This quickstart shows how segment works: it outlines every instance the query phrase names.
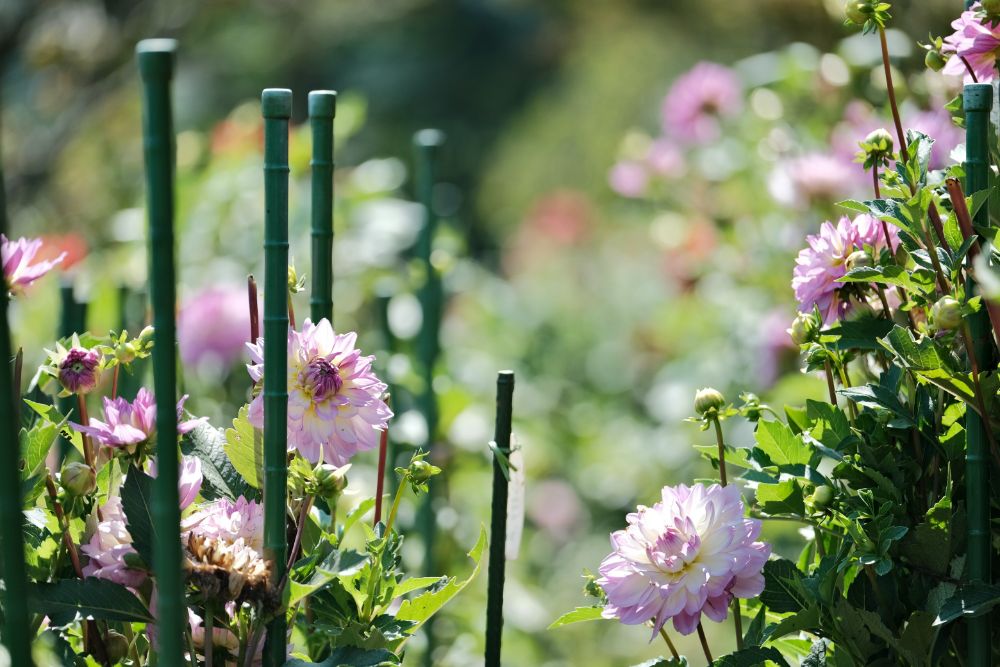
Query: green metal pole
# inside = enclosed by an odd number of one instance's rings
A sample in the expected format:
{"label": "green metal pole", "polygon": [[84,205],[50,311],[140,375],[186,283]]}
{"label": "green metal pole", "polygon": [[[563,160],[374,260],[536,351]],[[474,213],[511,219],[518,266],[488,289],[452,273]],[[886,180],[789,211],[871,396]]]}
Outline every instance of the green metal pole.
{"label": "green metal pole", "polygon": [[[968,542],[967,571],[969,581],[987,583],[991,582],[990,507],[989,463],[987,455],[987,436],[982,418],[974,410],[966,409],[966,498],[968,522]],[[971,84],[964,87],[963,98],[966,121],[966,193],[971,194],[988,188],[990,113],[993,101],[993,87],[989,84]],[[967,667],[986,667],[991,664],[991,633],[990,614],[968,619]],[[981,310],[969,318],[973,350],[980,365],[980,371],[988,371],[996,366],[991,354],[990,325],[985,311]],[[976,214],[975,224],[986,226],[990,224],[988,215],[989,205],[982,205]],[[966,286],[968,296],[974,295],[975,285],[970,279]]]}
{"label": "green metal pole", "polygon": [[[67,280],[60,285],[61,308],[60,313],[59,338],[65,338],[71,336],[75,331],[77,312],[73,283]],[[71,396],[56,399],[59,411],[64,415],[69,415],[76,410],[76,400]],[[64,459],[73,449],[72,443],[65,437],[60,436],[60,460]],[[75,419],[80,420],[79,415]]]}
{"label": "green metal pole", "polygon": [[[507,528],[507,510],[509,483],[498,455],[494,452],[493,463],[493,491],[491,511],[491,534],[490,538],[486,622],[485,667],[500,667],[503,618],[502,614],[505,576],[505,547]],[[510,453],[512,410],[512,398],[514,386],[514,375],[512,371],[501,371],[497,378],[495,438],[496,449],[509,459]]]}
{"label": "green metal pole", "polygon": [[310,163],[312,172],[311,192],[312,210],[312,226],[311,230],[312,252],[311,318],[314,323],[324,318],[333,323],[333,280],[332,257],[334,232],[333,221],[333,173],[334,169],[333,150],[333,121],[336,109],[336,91],[318,90],[308,93],[308,107],[312,136],[312,158]]}
{"label": "green metal pole", "polygon": [[[11,336],[7,316],[8,297],[5,283],[0,298],[0,359],[3,363],[0,375],[0,449],[2,453],[0,464],[0,534],[4,584],[3,642],[9,652],[12,665],[33,665],[30,648],[32,637],[27,600],[27,579],[24,550],[23,523],[20,471],[20,449],[17,435],[16,402],[20,401],[19,388],[14,388],[10,362],[12,358]],[[8,234],[8,226],[3,169],[0,163],[0,233]]]}
{"label": "green metal pole", "polygon": [[182,665],[185,628],[187,623],[181,562],[180,515],[177,483],[178,463],[176,399],[177,390],[175,310],[174,215],[174,184],[175,150],[170,85],[175,61],[176,41],[166,39],[151,39],[139,42],[136,50],[143,87],[143,139],[146,169],[149,230],[149,275],[155,342],[152,354],[154,392],[157,404],[157,475],[153,486],[152,513],[156,526],[153,567],[157,585],[158,651],[161,665]]}
{"label": "green metal pole", "polygon": [[[262,94],[262,113],[264,120],[265,252],[264,301],[264,465],[265,555],[273,563],[272,576],[275,584],[284,578],[287,547],[286,528],[287,461],[287,338],[289,323],[287,307],[288,235],[288,196],[289,188],[288,141],[289,123],[292,107],[292,92],[286,89],[265,89]],[[286,661],[286,634],[287,624],[284,612],[280,612],[268,625],[263,664],[268,667],[279,667]]]}
{"label": "green metal pole", "polygon": [[[427,426],[427,437],[424,449],[429,452],[432,460],[436,458],[434,448],[438,424],[438,408],[433,386],[433,377],[439,351],[439,334],[442,296],[440,278],[431,261],[437,218],[433,203],[433,190],[436,178],[436,164],[439,150],[446,137],[438,130],[426,129],[414,134],[416,192],[424,210],[424,224],[421,229],[414,250],[424,281],[417,292],[422,314],[422,324],[416,340],[416,353],[422,381],[422,385],[416,402]],[[418,512],[417,523],[425,547],[423,573],[428,576],[434,575],[435,526],[434,505],[438,481],[431,479]],[[423,664],[429,667],[432,663],[432,655],[435,645],[433,617],[425,625],[427,648],[423,656]]]}

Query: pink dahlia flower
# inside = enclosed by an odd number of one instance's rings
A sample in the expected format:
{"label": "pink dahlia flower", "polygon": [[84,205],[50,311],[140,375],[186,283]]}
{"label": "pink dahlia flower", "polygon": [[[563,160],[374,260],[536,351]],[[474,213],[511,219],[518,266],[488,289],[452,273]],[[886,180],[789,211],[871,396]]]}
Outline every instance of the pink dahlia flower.
{"label": "pink dahlia flower", "polygon": [[246,288],[225,287],[208,289],[192,296],[183,303],[178,316],[177,331],[180,358],[186,365],[207,365],[214,367],[228,368],[242,358],[250,330],[250,322]]}
{"label": "pink dahlia flower", "polygon": [[[197,456],[186,456],[182,455],[179,464],[178,479],[179,507],[183,510],[192,504],[200,491],[203,481],[203,476],[201,462]],[[157,461],[151,458],[148,465],[149,475],[155,478],[157,474]]]}
{"label": "pink dahlia flower", "polygon": [[760,521],[744,518],[744,508],[738,487],[696,484],[662,488],[662,501],[650,507],[641,506],[627,517],[628,527],[611,535],[613,552],[602,561],[597,581],[609,598],[602,615],[632,626],[654,621],[654,635],[671,619],[677,631],[686,636],[695,630],[703,613],[716,622],[725,620],[730,602],[734,597],[749,598],[759,595],[764,587],[762,569],[771,552],[770,544],[755,541],[761,529]]}
{"label": "pink dahlia flower", "polygon": [[132,539],[127,529],[126,520],[119,497],[112,495],[100,509],[103,520],[99,522],[95,531],[89,542],[80,546],[81,552],[89,558],[89,562],[83,567],[83,575],[109,580],[135,589],[142,584],[146,576],[145,572],[127,567],[125,561],[126,555],[136,553],[132,545]]}
{"label": "pink dahlia flower", "polygon": [[[844,215],[835,226],[828,221],[821,224],[820,234],[807,236],[808,247],[799,252],[793,274],[792,285],[801,312],[811,312],[814,306],[818,307],[825,323],[830,323],[843,316],[847,311],[850,303],[840,298],[839,289],[844,285],[837,281],[847,273],[846,260],[851,253],[869,244],[877,252],[886,247],[881,222],[868,214],[862,214],[852,220]],[[890,226],[890,236],[893,243],[892,248],[896,247],[898,232]]]}
{"label": "pink dahlia flower", "polygon": [[221,499],[202,506],[182,521],[182,534],[192,533],[232,543],[242,539],[244,544],[259,552],[263,551],[264,510],[260,503],[240,497],[235,502],[227,499]]}
{"label": "pink dahlia flower", "polygon": [[944,38],[945,45],[944,52],[952,54],[942,71],[946,75],[964,76],[965,83],[972,83],[973,79],[965,63],[969,65],[979,82],[983,83],[992,81],[995,75],[997,56],[1000,51],[1000,24],[992,25],[986,18],[979,2],[960,14],[959,18],[952,22],[954,33]]}
{"label": "pink dahlia flower", "polygon": [[32,239],[20,238],[15,241],[11,241],[4,235],[0,234],[0,258],[2,262],[7,288],[10,293],[17,293],[43,276],[66,258],[66,252],[61,253],[55,260],[34,262],[35,257],[42,244],[42,239]]}
{"label": "pink dahlia flower", "polygon": [[[387,386],[378,379],[371,369],[374,356],[363,356],[355,346],[357,337],[356,333],[336,334],[326,318],[315,324],[306,318],[301,333],[290,329],[288,336],[288,447],[315,464],[321,461],[340,467],[347,464],[354,453],[371,449],[378,445],[380,431],[387,427],[387,421],[393,414],[381,397]],[[254,382],[261,382],[265,371],[263,364],[263,338],[255,345],[248,345],[254,363],[247,366]],[[257,428],[263,428],[263,396],[259,395],[251,402],[248,415],[249,421]]]}
{"label": "pink dahlia flower", "polygon": [[[134,401],[130,402],[120,397],[113,399],[103,397],[103,410],[105,422],[91,417],[88,426],[72,423],[73,429],[90,436],[103,445],[131,451],[139,444],[148,440],[155,434],[156,420],[156,404],[153,395],[144,388],[140,388]],[[182,408],[187,396],[183,396],[177,405],[178,422],[178,434],[185,434],[207,421],[207,417],[181,421]]]}
{"label": "pink dahlia flower", "polygon": [[718,118],[737,114],[742,106],[742,86],[734,71],[724,66],[709,62],[700,62],[676,80],[664,100],[662,108],[663,127],[666,132],[679,140],[691,143],[707,143],[716,140],[720,133]]}

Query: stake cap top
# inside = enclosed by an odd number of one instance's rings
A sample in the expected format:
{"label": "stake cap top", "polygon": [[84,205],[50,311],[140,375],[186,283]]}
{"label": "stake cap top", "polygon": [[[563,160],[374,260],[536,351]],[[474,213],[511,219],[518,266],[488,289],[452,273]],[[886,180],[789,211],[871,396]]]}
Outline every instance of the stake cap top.
{"label": "stake cap top", "polygon": [[498,384],[513,384],[515,378],[514,371],[510,370],[503,370],[498,372],[497,381]]}
{"label": "stake cap top", "polygon": [[991,84],[982,83],[976,84],[966,84],[963,89],[963,104],[965,112],[974,111],[988,111],[992,108],[993,100],[993,88]]}
{"label": "stake cap top", "polygon": [[445,141],[445,135],[441,130],[435,129],[424,129],[414,133],[414,144],[419,147],[430,148],[436,148],[441,146]]}
{"label": "stake cap top", "polygon": [[292,91],[288,89],[278,88],[267,88],[262,91],[261,100],[262,117],[267,118],[281,118],[285,119],[290,118],[292,109]]}
{"label": "stake cap top", "polygon": [[315,90],[308,93],[308,112],[310,117],[334,117],[336,110],[336,101],[337,95],[336,91],[328,90]]}
{"label": "stake cap top", "polygon": [[166,79],[172,76],[177,48],[177,41],[169,38],[154,38],[139,41],[135,47],[141,77],[145,80],[156,79]]}

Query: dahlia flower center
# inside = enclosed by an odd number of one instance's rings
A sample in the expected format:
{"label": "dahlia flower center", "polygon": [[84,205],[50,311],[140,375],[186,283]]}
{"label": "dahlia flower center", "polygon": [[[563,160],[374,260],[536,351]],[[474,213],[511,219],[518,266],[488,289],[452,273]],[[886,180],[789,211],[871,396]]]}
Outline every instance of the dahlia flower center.
{"label": "dahlia flower center", "polygon": [[665,573],[674,574],[684,571],[688,565],[697,559],[701,544],[698,535],[687,536],[679,531],[672,529],[668,529],[655,542],[647,547],[647,555],[651,563]]}
{"label": "dahlia flower center", "polygon": [[304,389],[317,401],[322,401],[334,395],[341,389],[343,382],[340,376],[338,367],[323,358],[314,358],[307,365],[301,374],[301,378]]}

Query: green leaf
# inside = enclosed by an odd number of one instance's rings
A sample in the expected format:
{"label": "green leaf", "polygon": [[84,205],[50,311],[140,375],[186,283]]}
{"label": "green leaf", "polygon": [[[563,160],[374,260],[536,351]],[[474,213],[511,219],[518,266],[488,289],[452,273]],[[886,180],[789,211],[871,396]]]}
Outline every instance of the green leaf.
{"label": "green leaf", "polygon": [[[837,282],[848,283],[859,282],[898,286],[910,291],[921,293],[925,291],[922,281],[916,281],[907,270],[897,265],[874,267],[860,267],[852,270],[840,278]],[[883,320],[890,327],[889,323]]]}
{"label": "green leaf", "polygon": [[35,612],[50,615],[73,614],[78,613],[86,617],[105,620],[129,622],[151,622],[153,619],[148,609],[135,595],[124,586],[107,580],[90,577],[84,580],[74,579],[65,579],[50,583],[30,583],[28,591],[30,605]]}
{"label": "green leaf", "polygon": [[793,478],[774,484],[760,484],[756,492],[758,504],[765,513],[772,515],[782,515],[786,514],[801,515],[805,513],[804,501],[801,487]]}
{"label": "green leaf", "polygon": [[770,661],[782,667],[790,667],[788,663],[777,649],[770,647],[748,647],[717,659],[712,663],[712,667],[756,667]]}
{"label": "green leaf", "polygon": [[863,386],[840,389],[837,393],[850,399],[861,405],[875,409],[881,409],[889,411],[895,417],[888,425],[895,428],[909,428],[914,426],[911,414],[901,402],[896,394],[886,387],[879,385],[870,384]]}
{"label": "green leaf", "polygon": [[45,462],[46,457],[52,445],[58,436],[62,425],[41,419],[29,430],[22,428],[19,433],[19,440],[24,462],[24,467],[21,472],[21,480],[31,478],[40,471]]}
{"label": "green leaf", "polygon": [[243,406],[239,411],[237,418],[233,420],[233,427],[225,431],[226,441],[224,448],[226,455],[233,466],[247,484],[256,489],[261,489],[263,462],[262,439],[260,432],[250,424],[247,417],[248,406]]}
{"label": "green leaf", "polygon": [[687,659],[683,657],[676,659],[669,659],[661,656],[633,666],[634,667],[688,667]]}
{"label": "green leaf", "polygon": [[870,208],[866,203],[855,200],[848,199],[835,203],[836,206],[848,209],[856,212],[867,213],[869,212]]}
{"label": "green leaf", "polygon": [[760,420],[755,433],[758,448],[765,453],[772,463],[777,466],[790,465],[811,465],[818,456],[817,452],[804,441],[800,434],[795,434],[789,426],[779,421],[768,421]]}
{"label": "green leaf", "polygon": [[290,596],[286,606],[291,607],[303,599],[314,593],[334,579],[340,576],[348,576],[356,572],[367,560],[367,556],[352,550],[335,550],[318,565],[307,582],[290,581]]}
{"label": "green leaf", "polygon": [[[726,461],[727,465],[731,465],[751,470],[756,469],[756,465],[750,460],[749,456],[751,451],[749,448],[737,447],[726,445],[725,450]],[[711,461],[718,461],[719,455],[718,444],[714,445],[695,445],[693,448]]]}
{"label": "green leaf", "polygon": [[786,559],[776,559],[767,561],[764,566],[765,587],[760,596],[760,600],[770,611],[779,613],[790,612],[798,612],[806,607],[807,596],[802,583],[803,575],[792,562]]}
{"label": "green leaf", "polygon": [[789,634],[813,630],[820,626],[820,614],[819,607],[815,606],[810,607],[784,618],[774,626],[770,630],[768,638],[771,640],[780,638]]}
{"label": "green leaf", "polygon": [[800,662],[800,667],[826,667],[827,663],[826,658],[826,644],[822,640],[818,640],[812,643],[809,654]]}
{"label": "green leaf", "polygon": [[1000,603],[1000,586],[978,583],[972,583],[960,587],[951,598],[946,601],[934,622],[935,626],[945,624],[960,618],[974,617],[984,614]]}
{"label": "green leaf", "polygon": [[484,525],[476,544],[468,554],[474,564],[472,572],[466,579],[459,581],[453,577],[449,579],[448,584],[438,589],[427,592],[415,598],[403,601],[396,615],[396,619],[413,621],[417,624],[412,628],[414,633],[429,618],[466,587],[478,574],[487,541],[487,534]]}
{"label": "green leaf", "polygon": [[909,562],[938,574],[946,574],[951,556],[951,527],[952,513],[951,486],[949,481],[945,495],[926,512],[924,521],[917,525],[903,541],[900,546],[901,553]]}
{"label": "green leaf", "polygon": [[590,607],[578,607],[572,611],[565,613],[553,622],[547,629],[552,629],[575,623],[599,620],[603,618],[602,615],[603,608],[599,606],[592,606]]}
{"label": "green leaf", "polygon": [[393,599],[397,598],[412,592],[430,587],[436,584],[446,582],[446,577],[439,577],[429,576],[427,577],[414,577],[404,580],[397,584],[393,590]]}
{"label": "green leaf", "polygon": [[134,466],[130,467],[121,491],[122,508],[126,516],[126,524],[132,539],[132,545],[143,559],[147,565],[152,566],[155,540],[156,526],[151,510],[153,479]]}
{"label": "green leaf", "polygon": [[386,649],[366,649],[351,647],[336,648],[332,654],[320,663],[316,663],[306,660],[292,659],[284,663],[284,667],[307,667],[311,666],[324,667],[383,667],[401,665],[399,656]]}
{"label": "green leaf", "polygon": [[822,335],[824,339],[828,337],[833,339],[836,349],[882,350],[878,340],[886,335],[893,328],[893,323],[883,318],[867,317],[862,317],[858,319],[841,322],[823,331]]}
{"label": "green leaf", "polygon": [[213,500],[224,497],[234,501],[241,496],[249,499],[259,499],[260,493],[247,483],[231,462],[226,451],[227,438],[223,429],[217,429],[207,424],[201,424],[182,438],[182,449],[185,454],[197,457],[201,462],[202,472],[204,479],[200,494],[207,500]]}

